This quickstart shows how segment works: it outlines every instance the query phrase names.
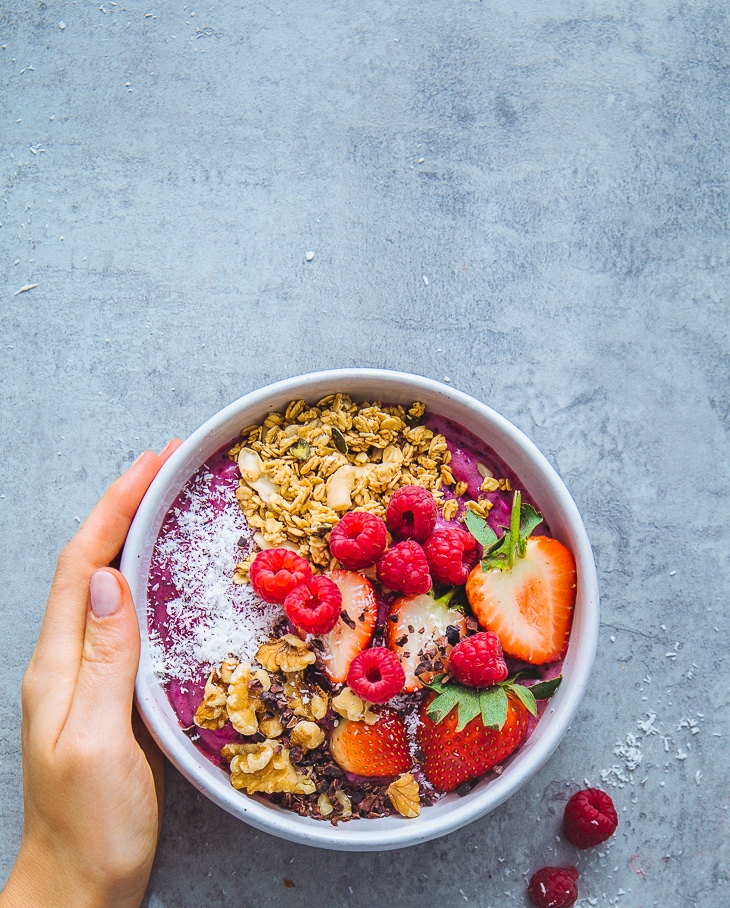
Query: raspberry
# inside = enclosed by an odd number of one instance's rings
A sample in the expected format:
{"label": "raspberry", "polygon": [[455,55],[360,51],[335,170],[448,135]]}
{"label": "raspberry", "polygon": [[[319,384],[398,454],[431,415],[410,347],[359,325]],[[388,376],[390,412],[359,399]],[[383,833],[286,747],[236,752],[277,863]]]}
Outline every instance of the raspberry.
{"label": "raspberry", "polygon": [[421,546],[413,540],[407,540],[397,544],[385,552],[378,561],[376,567],[377,579],[389,589],[409,595],[418,595],[428,592],[431,587],[432,583],[425,554]]}
{"label": "raspberry", "polygon": [[455,646],[449,656],[449,670],[456,680],[470,687],[486,687],[506,679],[508,672],[499,638],[495,632],[485,631],[464,639]]}
{"label": "raspberry", "polygon": [[537,908],[569,908],[574,905],[578,897],[577,883],[578,873],[574,867],[544,867],[536,872],[532,877],[529,883],[528,892],[530,899]]}
{"label": "raspberry", "polygon": [[337,585],[331,580],[323,575],[316,575],[300,584],[288,594],[284,602],[284,609],[289,620],[301,631],[312,634],[326,634],[333,630],[339,619],[342,607],[342,595]]}
{"label": "raspberry", "polygon": [[426,540],[433,530],[436,522],[438,511],[438,506],[431,492],[419,486],[407,485],[397,490],[391,497],[386,510],[386,521],[393,534],[401,539],[411,538],[419,542]]}
{"label": "raspberry", "polygon": [[287,548],[266,549],[258,554],[250,566],[249,575],[250,581],[256,593],[268,603],[282,604],[289,592],[301,583],[312,577],[312,571],[308,562],[298,554]]}
{"label": "raspberry", "polygon": [[424,544],[424,548],[432,577],[442,584],[455,585],[464,585],[471,571],[479,560],[480,553],[477,541],[472,534],[458,527],[450,527],[434,531]]}
{"label": "raspberry", "polygon": [[600,844],[612,836],[618,826],[618,817],[612,800],[608,794],[597,788],[588,788],[575,793],[566,804],[563,821],[563,834],[570,843],[581,849],[585,849]]}
{"label": "raspberry", "polygon": [[332,554],[344,568],[351,570],[359,570],[375,563],[385,550],[387,545],[387,528],[382,518],[365,511],[352,511],[345,514],[331,531],[329,545]]}
{"label": "raspberry", "polygon": [[384,703],[400,692],[405,684],[405,673],[397,656],[386,647],[371,647],[360,652],[352,661],[347,676],[347,685],[361,698],[372,703]]}

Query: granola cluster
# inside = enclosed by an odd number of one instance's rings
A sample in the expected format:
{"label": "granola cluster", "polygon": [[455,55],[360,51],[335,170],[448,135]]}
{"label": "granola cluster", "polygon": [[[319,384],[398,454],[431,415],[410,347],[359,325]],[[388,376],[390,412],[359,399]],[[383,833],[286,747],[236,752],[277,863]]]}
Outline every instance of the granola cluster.
{"label": "granola cluster", "polygon": [[[390,496],[403,485],[414,484],[430,489],[440,505],[455,513],[456,502],[444,499],[443,490],[450,487],[456,497],[465,491],[464,483],[457,483],[449,466],[451,456],[444,436],[421,424],[426,405],[416,401],[409,409],[402,406],[384,406],[377,402],[357,404],[347,395],[338,393],[327,397],[310,407],[302,400],[292,401],[284,412],[271,412],[261,425],[251,425],[242,431],[242,441],[229,452],[238,462],[242,478],[235,496],[251,527],[258,549],[289,546],[322,570],[333,566],[325,537],[345,511],[356,508],[384,516]],[[246,582],[252,555],[238,565],[234,579],[241,583]]]}
{"label": "granola cluster", "polygon": [[417,782],[411,773],[406,773],[386,786],[369,783],[356,789],[322,746],[338,716],[375,724],[379,715],[347,686],[332,696],[304,673],[317,658],[306,642],[289,634],[266,641],[257,652],[255,665],[228,659],[211,672],[205,686],[204,697],[194,716],[195,726],[216,731],[229,723],[245,739],[223,745],[220,755],[229,766],[232,787],[250,794],[261,793],[280,797],[283,805],[305,815],[328,819],[332,822],[357,816],[383,816],[394,810],[407,818],[419,815],[422,796]]}

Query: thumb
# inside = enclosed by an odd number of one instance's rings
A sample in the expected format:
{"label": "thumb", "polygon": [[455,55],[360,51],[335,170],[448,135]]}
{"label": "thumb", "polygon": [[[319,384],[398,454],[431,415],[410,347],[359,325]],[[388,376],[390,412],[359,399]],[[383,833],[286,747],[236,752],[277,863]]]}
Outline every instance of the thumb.
{"label": "thumb", "polygon": [[93,722],[97,728],[104,726],[110,733],[129,727],[135,678],[138,665],[140,648],[139,630],[130,588],[122,574],[111,568],[102,568],[92,575],[89,588],[90,608],[87,613],[83,649],[70,718]]}

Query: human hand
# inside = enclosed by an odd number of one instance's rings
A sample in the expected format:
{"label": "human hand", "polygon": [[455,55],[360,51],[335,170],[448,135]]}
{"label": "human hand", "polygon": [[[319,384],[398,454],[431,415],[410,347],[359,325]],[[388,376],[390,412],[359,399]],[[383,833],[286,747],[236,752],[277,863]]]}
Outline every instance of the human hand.
{"label": "human hand", "polygon": [[133,724],[133,689],[139,656],[139,631],[131,594],[123,575],[108,566],[120,552],[136,510],[161,465],[182,442],[174,440],[159,455],[146,451],[108,490],[60,555],[38,641],[23,681],[22,751],[25,822],[20,852],[5,889],[0,894],[0,908],[25,906],[137,908],[141,903],[150,874],[161,823],[164,774],[164,760],[136,715]]}

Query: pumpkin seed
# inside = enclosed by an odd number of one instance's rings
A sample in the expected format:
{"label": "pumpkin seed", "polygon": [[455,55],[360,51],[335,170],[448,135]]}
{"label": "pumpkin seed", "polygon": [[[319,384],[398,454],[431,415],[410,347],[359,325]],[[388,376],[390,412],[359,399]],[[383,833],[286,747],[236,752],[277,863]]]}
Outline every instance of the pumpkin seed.
{"label": "pumpkin seed", "polygon": [[306,460],[310,457],[311,449],[309,443],[303,439],[299,439],[289,448],[287,453],[302,461]]}
{"label": "pumpkin seed", "polygon": [[347,455],[348,451],[347,443],[344,435],[336,426],[332,426],[332,439],[335,447],[342,455]]}

